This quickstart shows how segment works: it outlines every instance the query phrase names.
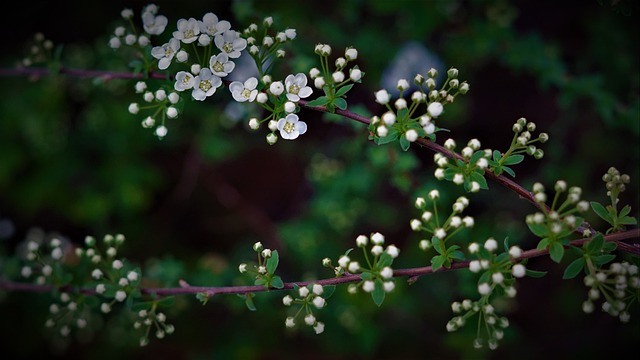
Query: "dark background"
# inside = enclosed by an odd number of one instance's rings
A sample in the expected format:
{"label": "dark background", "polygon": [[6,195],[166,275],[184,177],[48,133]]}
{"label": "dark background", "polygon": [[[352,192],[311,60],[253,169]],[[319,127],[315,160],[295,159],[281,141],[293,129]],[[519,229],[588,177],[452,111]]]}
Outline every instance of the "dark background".
{"label": "dark background", "polygon": [[[251,132],[224,114],[229,97],[221,94],[203,103],[187,102],[183,116],[169,123],[169,136],[160,142],[126,110],[128,102],[141,101],[133,91],[133,81],[113,81],[98,87],[89,79],[0,77],[0,218],[4,225],[3,241],[7,254],[36,227],[48,234],[59,233],[72,243],[80,243],[85,235],[127,234],[126,257],[145,266],[142,271],[173,287],[181,277],[193,284],[217,286],[249,283],[237,273],[237,264],[252,257],[250,245],[259,240],[283,255],[280,271],[285,281],[332,276],[318,264],[323,257],[338,258],[360,233],[380,231],[403,250],[397,267],[425,266],[429,258],[414,251],[419,238],[409,230],[408,221],[418,215],[412,207],[413,199],[433,188],[441,188],[443,210],[461,194],[461,189],[433,180],[432,152],[414,147],[404,154],[395,143],[381,148],[367,141],[364,126],[302,110],[310,131],[295,141],[266,145],[266,130]],[[528,158],[516,168],[518,182],[529,189],[536,180],[551,188],[558,178],[583,188],[585,199],[607,202],[601,177],[611,165],[633,178],[620,202],[632,205],[637,219],[639,145],[638,4],[622,0],[616,7],[605,1],[532,2],[526,1],[371,1],[308,2],[278,1],[155,2],[169,19],[168,35],[179,18],[200,17],[210,10],[239,30],[272,14],[276,29],[297,28],[298,38],[286,49],[292,60],[283,62],[274,75],[283,77],[316,66],[313,45],[329,42],[337,57],[347,45],[359,49],[358,65],[367,75],[349,94],[350,109],[364,115],[382,114],[372,99],[389,70],[405,61],[395,57],[410,40],[428,49],[441,73],[455,65],[472,90],[449,107],[437,125],[449,128],[458,145],[477,137],[485,148],[507,149],[513,122],[523,116],[550,135],[543,160]],[[0,307],[0,341],[9,358],[128,358],[151,357],[184,359],[227,358],[395,359],[424,358],[608,358],[633,352],[640,333],[637,304],[629,325],[598,311],[587,316],[580,309],[587,292],[580,279],[561,281],[563,268],[544,258],[531,260],[530,268],[550,271],[545,278],[519,280],[517,301],[501,308],[511,324],[499,349],[491,353],[471,349],[475,323],[452,335],[444,332],[452,301],[477,295],[468,274],[444,273],[425,277],[409,288],[398,281],[398,288],[378,310],[366,296],[348,297],[340,287],[329,307],[318,314],[327,325],[325,334],[316,337],[305,328],[286,332],[279,294],[263,294],[257,298],[258,313],[250,313],[235,296],[212,300],[205,308],[190,297],[182,297],[168,313],[177,333],[138,350],[136,337],[127,336],[128,327],[111,318],[91,336],[72,340],[65,350],[56,350],[42,329],[49,300],[22,293],[4,294]],[[6,35],[0,65],[10,68],[26,51],[25,43],[39,30],[57,45],[64,45],[63,62],[74,68],[127,70],[128,58],[115,54],[107,47],[108,35],[120,22],[120,10],[130,6],[138,17],[144,2],[38,2],[2,4],[4,16],[13,18],[0,28]],[[489,191],[469,196],[476,225],[463,241],[508,237],[524,248],[534,248],[537,242],[522,223],[533,207],[491,181]],[[586,219],[597,228],[604,226],[593,214]]]}

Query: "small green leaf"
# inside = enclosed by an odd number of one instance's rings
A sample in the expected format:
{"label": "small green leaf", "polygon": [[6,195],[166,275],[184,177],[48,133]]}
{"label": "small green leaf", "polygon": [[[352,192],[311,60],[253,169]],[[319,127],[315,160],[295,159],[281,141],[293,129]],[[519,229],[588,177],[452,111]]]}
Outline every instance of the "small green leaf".
{"label": "small green leaf", "polygon": [[347,108],[347,103],[345,99],[341,98],[337,98],[335,99],[334,100],[334,105],[342,110],[346,110]]}
{"label": "small green leaf", "polygon": [[344,86],[343,86],[336,91],[335,96],[337,97],[341,97],[347,93],[354,85],[353,84],[349,84]]}
{"label": "small green leaf", "polygon": [[525,272],[526,272],[526,276],[534,278],[539,278],[543,277],[548,273],[545,271],[537,271],[531,270],[527,268]]}
{"label": "small green leaf", "polygon": [[450,252],[449,255],[450,258],[456,260],[464,260],[465,258],[464,253],[460,251],[456,250],[457,251]]}
{"label": "small green leaf", "polygon": [[273,250],[271,254],[271,257],[268,258],[266,263],[267,271],[270,274],[274,274],[278,266],[279,262],[279,255],[277,250]]}
{"label": "small green leaf", "polygon": [[495,150],[493,152],[493,160],[497,162],[499,162],[502,157],[501,153],[499,152],[501,151]]}
{"label": "small green leaf", "polygon": [[393,261],[393,258],[387,252],[383,252],[380,256],[376,265],[375,265],[378,269],[382,269],[384,267],[392,265]]}
{"label": "small green leaf", "polygon": [[630,213],[631,209],[632,208],[628,205],[625,205],[620,211],[618,215],[620,218],[624,217]]}
{"label": "small green leaf", "polygon": [[369,271],[365,271],[360,275],[361,279],[367,281],[365,280],[370,280],[374,279],[374,275],[370,272]]}
{"label": "small green leaf", "polygon": [[397,131],[395,128],[391,128],[389,132],[386,136],[378,138],[377,144],[380,145],[386,144],[394,141],[398,139],[399,135]]}
{"label": "small green leaf", "polygon": [[575,260],[571,263],[569,264],[565,270],[563,277],[563,279],[571,279],[577,276],[583,268],[585,263],[585,261],[583,257],[582,257]]}
{"label": "small green leaf", "polygon": [[336,287],[335,285],[326,285],[328,286],[323,286],[323,290],[322,297],[326,299],[330,298],[335,291]]}
{"label": "small green leaf", "polygon": [[597,202],[594,201],[590,202],[590,203],[593,210],[598,216],[609,223],[609,224],[613,225],[613,220],[611,216],[604,206]]}
{"label": "small green leaf", "polygon": [[321,96],[309,102],[308,101],[307,106],[323,106],[329,103],[331,99],[326,96]]}
{"label": "small green leaf", "polygon": [[280,276],[276,275],[271,278],[270,286],[277,289],[282,289],[284,286],[284,284]]}
{"label": "small green leaf", "polygon": [[552,260],[557,263],[560,263],[564,254],[564,248],[561,243],[556,241],[550,244],[549,253]]}
{"label": "small green leaf", "polygon": [[584,246],[588,253],[594,254],[598,254],[601,251],[604,244],[604,239],[603,234],[599,233],[595,236]]}
{"label": "small green leaf", "polygon": [[532,233],[537,236],[542,238],[548,235],[548,229],[544,224],[527,223],[527,225]]}
{"label": "small green leaf", "polygon": [[596,265],[600,266],[608,263],[616,258],[616,256],[611,254],[605,254],[601,255],[593,257],[593,260]]}
{"label": "small green leaf", "polygon": [[201,305],[206,305],[210,297],[205,293],[197,293],[196,295],[196,299],[200,301],[203,304]]}
{"label": "small green leaf", "polygon": [[519,163],[523,161],[524,157],[523,155],[519,154],[514,154],[516,155],[511,155],[507,158],[505,160],[503,163],[503,165],[514,165]]}
{"label": "small green leaf", "polygon": [[637,220],[634,218],[627,216],[625,216],[619,219],[618,220],[618,224],[623,225],[633,225],[637,224]]}
{"label": "small green leaf", "polygon": [[486,180],[484,176],[484,171],[480,170],[478,170],[471,173],[470,177],[472,181],[477,181],[480,186],[481,189],[488,189],[488,185]]}
{"label": "small green leaf", "polygon": [[254,283],[254,285],[265,285],[266,283],[266,282],[265,278],[261,277],[257,279],[256,279]]}
{"label": "small green leaf", "polygon": [[245,303],[249,311],[255,311],[257,310],[254,303],[253,299],[255,295],[254,293],[247,293],[245,297]]}
{"label": "small green leaf", "polygon": [[434,272],[441,268],[443,265],[446,259],[447,258],[443,255],[436,255],[438,256],[434,256],[431,260],[432,266],[432,268]]}
{"label": "small green leaf", "polygon": [[504,170],[504,172],[508,173],[510,176],[515,178],[516,174],[511,168],[504,166],[506,167],[502,167],[502,170]]}
{"label": "small green leaf", "polygon": [[403,151],[407,151],[410,147],[410,143],[405,136],[401,136],[399,141],[402,149]]}
{"label": "small green leaf", "polygon": [[385,298],[385,293],[383,285],[383,282],[379,279],[375,280],[375,285],[374,289],[371,294],[373,300],[375,304],[379,307],[381,306]]}
{"label": "small green leaf", "polygon": [[165,297],[160,299],[161,300],[156,301],[156,303],[159,307],[168,308],[174,306],[175,302],[175,296],[169,296]]}

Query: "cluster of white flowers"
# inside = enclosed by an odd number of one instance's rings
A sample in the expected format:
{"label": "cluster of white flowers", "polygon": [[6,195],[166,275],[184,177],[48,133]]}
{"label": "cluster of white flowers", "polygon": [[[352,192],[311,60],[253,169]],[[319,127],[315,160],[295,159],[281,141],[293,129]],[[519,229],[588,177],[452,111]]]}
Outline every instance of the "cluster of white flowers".
{"label": "cluster of white flowers", "polygon": [[[396,246],[392,244],[384,248],[385,236],[378,232],[374,232],[370,236],[360,235],[356,238],[356,243],[357,247],[361,248],[367,260],[367,265],[352,259],[347,253],[338,259],[338,267],[334,268],[335,274],[344,274],[345,272],[353,274],[360,273],[366,273],[365,279],[356,284],[350,284],[347,291],[352,294],[356,293],[359,286],[364,292],[371,293],[375,290],[377,286],[382,286],[384,292],[390,292],[394,290],[395,286],[393,279],[393,270],[391,267],[393,260],[398,257],[400,251]],[[373,255],[373,260],[370,264],[366,248],[370,246],[369,252]],[[328,258],[323,261],[323,265],[328,267],[332,265]],[[370,268],[365,267],[369,264]]]}
{"label": "cluster of white flowers", "polygon": [[[433,190],[429,192],[428,197],[434,205],[432,206],[433,212],[428,209],[427,202],[424,197],[418,197],[415,201],[415,207],[422,212],[420,218],[415,218],[410,220],[410,226],[413,231],[420,232],[425,232],[443,241],[462,228],[470,228],[474,226],[474,218],[470,216],[460,216],[464,209],[468,207],[469,203],[469,199],[463,196],[458,197],[452,206],[452,212],[446,219],[443,224],[438,223],[441,218],[437,214],[436,202],[439,197],[439,190]],[[419,243],[419,248],[426,251],[432,247],[432,242],[428,239],[422,239]]]}
{"label": "cluster of white flowers", "polygon": [[[178,93],[174,91],[167,92],[164,88],[160,88],[153,92],[148,90],[147,83],[143,81],[138,81],[135,85],[135,92],[141,94],[144,102],[142,106],[136,102],[130,103],[128,110],[130,114],[137,114],[142,110],[150,110],[153,114],[144,117],[141,123],[142,127],[147,128],[151,128],[155,127],[154,133],[158,138],[162,138],[167,135],[168,129],[165,124],[166,118],[173,119],[178,118],[179,112],[179,104],[181,99]],[[157,117],[160,117],[160,121],[156,121]]]}
{"label": "cluster of white flowers", "polygon": [[[550,239],[554,239],[572,231],[581,224],[581,220],[573,214],[577,212],[583,213],[589,210],[590,206],[588,202],[580,199],[582,192],[581,188],[575,186],[567,188],[566,182],[562,180],[558,180],[555,184],[554,189],[556,193],[551,209],[541,206],[542,212],[537,212],[526,216],[526,223],[528,224],[545,228],[546,233]],[[535,182],[532,189],[535,201],[540,204],[545,204],[547,200],[547,196],[543,183]],[[559,195],[567,191],[566,199],[562,202],[559,201]]]}
{"label": "cluster of white flowers", "polygon": [[25,278],[30,278],[35,277],[36,284],[42,285],[52,280],[53,276],[59,276],[54,274],[54,270],[59,268],[56,264],[61,263],[65,255],[65,249],[62,240],[56,237],[51,238],[45,246],[45,240],[41,238],[35,237],[26,241],[25,265],[21,269],[21,275]]}
{"label": "cluster of white flowers", "polygon": [[594,302],[602,298],[606,300],[602,303],[601,310],[613,316],[619,318],[621,322],[627,323],[630,319],[630,314],[629,310],[634,301],[634,294],[637,294],[640,289],[640,279],[638,266],[625,261],[612,263],[608,269],[601,269],[584,277],[584,284],[590,288],[588,292],[588,299],[583,302],[582,308],[585,313],[592,313],[595,307]]}
{"label": "cluster of white flowers", "polygon": [[490,238],[486,240],[482,246],[476,242],[469,244],[468,249],[471,254],[476,254],[478,258],[469,262],[469,270],[475,274],[483,270],[490,272],[490,282],[483,282],[478,285],[478,291],[481,296],[489,296],[494,290],[496,286],[500,286],[507,297],[515,297],[517,292],[513,285],[511,279],[524,277],[526,274],[526,266],[520,263],[514,263],[510,260],[518,259],[522,255],[522,250],[517,246],[511,246],[508,252],[511,258],[496,262],[496,255],[494,254],[498,248],[498,244],[496,239]]}
{"label": "cluster of white flowers", "polygon": [[274,53],[277,58],[285,58],[285,51],[279,48],[285,43],[296,38],[297,34],[295,29],[288,28],[283,31],[280,31],[274,34],[270,31],[273,25],[273,17],[265,17],[262,23],[264,29],[261,30],[259,25],[252,23],[242,32],[247,40],[249,54],[254,58],[256,63],[259,67],[260,76],[264,75],[266,69],[262,66],[270,66]]}
{"label": "cluster of white flowers", "polygon": [[174,325],[166,323],[166,315],[161,312],[157,312],[155,306],[149,309],[140,309],[137,314],[138,318],[133,325],[136,330],[141,330],[143,334],[139,340],[139,346],[146,346],[149,342],[149,336],[152,325],[155,329],[155,336],[159,339],[161,339],[168,335],[172,334],[175,330]]}
{"label": "cluster of white flowers", "polygon": [[378,138],[384,138],[388,136],[395,138],[401,138],[401,145],[406,149],[409,143],[426,136],[433,140],[435,139],[434,133],[438,130],[434,122],[444,111],[445,105],[454,101],[455,97],[460,94],[466,94],[470,88],[467,82],[460,83],[458,79],[458,69],[452,68],[447,71],[447,79],[439,91],[436,85],[437,70],[432,68],[427,73],[427,79],[421,74],[417,74],[412,81],[419,88],[410,94],[410,103],[402,96],[412,88],[407,79],[399,79],[396,87],[400,93],[399,98],[391,104],[391,94],[385,89],[378,90],[374,94],[377,103],[386,107],[387,111],[380,116],[373,116],[371,120],[370,129]]}
{"label": "cluster of white flowers", "polygon": [[90,312],[87,308],[85,303],[77,299],[77,295],[70,294],[66,292],[61,292],[58,297],[59,302],[54,302],[49,305],[49,316],[45,322],[45,327],[49,329],[54,329],[60,336],[65,337],[71,333],[72,328],[83,329],[87,327],[90,316]]}
{"label": "cluster of white flowers", "polygon": [[33,38],[33,42],[29,48],[29,54],[20,61],[17,65],[17,67],[28,67],[39,63],[43,63],[49,60],[51,57],[52,50],[54,45],[52,41],[45,38],[44,34],[40,32],[36,32]]}
{"label": "cluster of white flowers", "polygon": [[482,348],[484,344],[484,340],[480,333],[483,327],[488,335],[487,344],[490,350],[495,350],[498,346],[498,341],[504,338],[504,329],[509,326],[509,320],[505,317],[498,315],[494,307],[483,299],[477,301],[473,301],[469,299],[465,299],[461,302],[457,301],[452,303],[451,307],[454,314],[458,314],[446,323],[446,328],[448,332],[453,332],[464,326],[472,316],[479,314],[480,321],[484,321],[486,326],[482,327],[478,327],[478,333],[473,342],[474,348]]}
{"label": "cluster of white flowers", "polygon": [[321,70],[314,66],[309,72],[309,76],[314,82],[314,87],[321,90],[328,84],[337,88],[349,82],[360,83],[364,74],[357,65],[353,66],[348,69],[348,77],[345,72],[349,63],[358,59],[358,51],[353,47],[347,47],[343,56],[338,57],[335,61],[335,70],[331,70],[328,65],[328,58],[332,52],[331,46],[327,44],[317,44],[315,47],[315,53],[321,57]]}
{"label": "cluster of white flowers", "polygon": [[[158,7],[154,4],[149,4],[143,8],[141,17],[142,19],[144,34],[137,35],[137,31],[133,29],[128,32],[124,26],[117,26],[109,41],[109,46],[114,49],[120,48],[123,44],[136,47],[143,48],[151,44],[150,37],[153,35],[159,35],[163,33],[168,23],[168,19],[163,15],[157,15]],[[134,12],[128,8],[122,10],[121,16],[124,20],[131,21]]]}
{"label": "cluster of white flowers", "polygon": [[514,137],[509,153],[514,154],[525,153],[532,156],[537,159],[541,159],[544,155],[544,151],[538,148],[533,144],[537,142],[544,143],[549,139],[548,133],[540,133],[537,138],[533,138],[531,133],[536,130],[536,124],[532,122],[528,122],[525,118],[520,118],[513,124],[512,129],[514,133]]}
{"label": "cluster of white flowers", "polygon": [[[438,167],[434,173],[435,178],[439,180],[446,179],[451,181],[457,185],[464,185],[469,192],[477,192],[483,187],[473,175],[476,171],[483,175],[485,169],[489,166],[489,160],[492,154],[492,149],[480,149],[481,145],[480,141],[474,138],[468,141],[467,145],[461,150],[461,154],[464,160],[462,164],[455,160],[448,157],[441,153],[434,154],[434,162]],[[456,142],[450,138],[444,142],[444,147],[453,152],[456,146]]]}
{"label": "cluster of white flowers", "polygon": [[[321,309],[327,306],[326,298],[322,296],[325,291],[323,286],[319,284],[309,284],[309,285],[297,288],[298,296],[294,299],[290,294],[283,297],[282,301],[285,306],[290,306],[293,304],[299,304],[301,308],[305,310],[304,323],[309,326],[313,327],[316,334],[321,334],[324,330],[325,326],[324,323],[317,320],[313,313],[313,308]],[[297,311],[294,316],[290,316],[285,319],[285,325],[288,329],[294,327],[296,323],[295,320],[297,316],[301,315],[301,311]]]}

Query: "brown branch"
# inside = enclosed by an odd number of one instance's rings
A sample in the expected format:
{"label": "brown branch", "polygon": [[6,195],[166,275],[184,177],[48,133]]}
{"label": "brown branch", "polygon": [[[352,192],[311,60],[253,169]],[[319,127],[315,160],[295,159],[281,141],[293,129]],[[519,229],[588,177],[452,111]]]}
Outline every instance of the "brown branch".
{"label": "brown branch", "polygon": [[[181,287],[171,288],[140,288],[141,293],[149,295],[165,296],[178,295],[192,295],[203,293],[210,297],[219,294],[242,294],[281,290],[288,290],[293,289],[294,285],[305,286],[312,283],[324,286],[358,282],[362,279],[358,274],[348,274],[343,276],[312,281],[291,282],[285,283],[283,289],[267,289],[263,286],[241,286],[205,287],[191,286],[183,282]],[[52,285],[42,285],[22,283],[5,280],[0,280],[0,289],[15,291],[40,292],[50,292],[56,288]],[[431,266],[417,268],[399,269],[393,271],[393,277],[409,277],[408,282],[413,283],[421,276],[436,272]],[[628,245],[626,240],[635,239],[636,241],[640,239],[640,229],[635,229],[604,236],[605,241]],[[548,254],[548,250],[539,250],[532,249],[523,252],[521,256],[513,261],[522,260],[542,256]],[[94,289],[78,288],[67,286],[57,289],[61,291],[78,292],[89,295],[97,295]],[[437,273],[469,267],[469,261],[454,262],[449,268],[437,269]],[[582,246],[592,238],[585,238],[572,241],[569,246]]]}

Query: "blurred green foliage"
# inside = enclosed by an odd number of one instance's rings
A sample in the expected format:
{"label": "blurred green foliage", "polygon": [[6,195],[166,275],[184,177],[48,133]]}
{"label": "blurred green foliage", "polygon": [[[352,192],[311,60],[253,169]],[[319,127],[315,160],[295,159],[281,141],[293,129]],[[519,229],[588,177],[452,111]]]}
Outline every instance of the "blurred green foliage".
{"label": "blurred green foliage", "polygon": [[[402,250],[394,268],[426,266],[429,258],[416,247],[419,240],[409,227],[409,220],[417,216],[412,200],[437,187],[442,192],[441,204],[451,204],[462,189],[433,179],[432,153],[414,146],[406,153],[395,146],[376,146],[368,140],[365,125],[303,109],[300,115],[309,125],[309,132],[296,141],[267,146],[262,132],[252,132],[225,112],[230,96],[223,91],[204,103],[187,102],[183,116],[168,123],[169,135],[161,141],[140,126],[140,119],[126,112],[128,103],[140,100],[133,90],[134,81],[114,80],[106,82],[62,76],[42,78],[0,77],[0,218],[12,222],[15,231],[4,233],[2,252],[11,252],[33,226],[60,233],[79,244],[86,234],[125,233],[127,258],[140,264],[151,285],[176,287],[180,278],[194,285],[213,286],[250,284],[252,280],[237,273],[237,264],[252,258],[251,245],[257,240],[281,253],[279,273],[285,281],[325,278],[334,275],[320,264],[325,256],[337,260],[361,233],[379,231]],[[155,2],[169,19],[169,32],[179,17],[199,17],[211,10],[238,30],[271,15],[277,28],[296,28],[298,35],[274,77],[307,70],[315,65],[314,44],[329,43],[337,54],[349,45],[359,49],[358,65],[367,75],[348,95],[350,109],[368,117],[383,110],[372,101],[384,72],[403,45],[415,40],[440,58],[447,68],[454,65],[471,85],[469,94],[456,101],[439,121],[459,144],[477,137],[485,148],[507,149],[513,121],[523,116],[551,135],[542,161],[527,160],[515,168],[517,181],[528,188],[537,180],[549,186],[559,178],[584,189],[583,199],[607,200],[601,177],[611,165],[630,175],[633,183],[621,197],[638,215],[640,104],[638,8],[632,0],[613,6],[608,1],[538,2],[491,0],[446,1],[330,0],[321,2],[236,0],[204,3]],[[237,296],[213,297],[205,307],[191,297],[179,297],[167,312],[177,333],[140,350],[127,325],[110,316],[92,337],[75,339],[63,353],[49,343],[42,329],[48,300],[31,294],[4,292],[0,306],[2,352],[10,358],[132,358],[151,357],[185,359],[344,359],[505,358],[538,359],[544,356],[579,358],[609,358],[632,351],[640,333],[637,320],[626,326],[602,312],[585,316],[580,307],[587,293],[580,281],[561,281],[562,269],[545,258],[529,262],[533,269],[550,271],[546,278],[521,280],[517,301],[501,304],[511,323],[502,346],[492,353],[471,349],[476,327],[471,324],[452,335],[445,331],[452,301],[476,296],[473,275],[465,271],[427,275],[410,287],[401,280],[379,310],[366,295],[349,296],[341,286],[318,316],[328,326],[320,337],[303,328],[285,330],[281,291],[256,295],[257,312],[249,312]],[[138,16],[142,1],[93,3],[40,1],[41,14],[24,15],[13,33],[22,34],[4,48],[0,66],[9,68],[29,50],[24,45],[37,30],[63,47],[61,61],[67,67],[127,71],[128,58],[106,47],[122,8],[131,7]],[[529,248],[536,246],[523,221],[534,208],[494,182],[488,190],[469,197],[476,226],[459,237],[480,242],[490,236]],[[602,225],[595,214],[586,220],[596,227]]]}

